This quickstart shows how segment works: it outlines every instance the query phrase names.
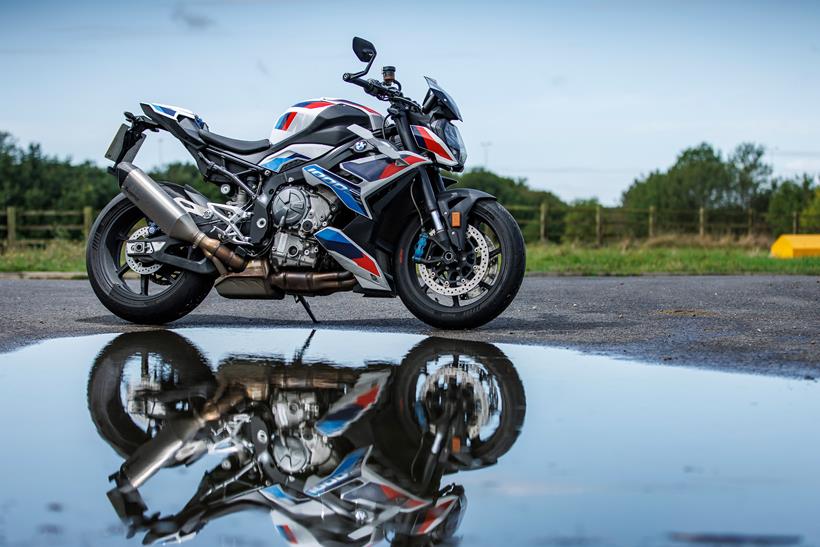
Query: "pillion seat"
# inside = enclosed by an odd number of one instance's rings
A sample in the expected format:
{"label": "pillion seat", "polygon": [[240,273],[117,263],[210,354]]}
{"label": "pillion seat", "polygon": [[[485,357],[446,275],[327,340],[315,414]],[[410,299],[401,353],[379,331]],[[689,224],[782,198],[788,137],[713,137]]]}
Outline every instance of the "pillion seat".
{"label": "pillion seat", "polygon": [[219,135],[203,129],[199,129],[198,133],[202,140],[209,144],[225,150],[239,154],[246,155],[264,151],[271,147],[270,143],[268,139],[249,141],[235,139]]}

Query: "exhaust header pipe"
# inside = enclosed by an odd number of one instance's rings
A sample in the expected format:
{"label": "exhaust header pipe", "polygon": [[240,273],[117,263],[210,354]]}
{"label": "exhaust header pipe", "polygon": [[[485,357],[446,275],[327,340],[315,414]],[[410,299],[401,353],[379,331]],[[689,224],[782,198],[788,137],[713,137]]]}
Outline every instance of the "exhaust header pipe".
{"label": "exhaust header pipe", "polygon": [[173,238],[190,243],[203,250],[204,254],[213,260],[221,274],[225,273],[225,266],[240,272],[246,265],[247,261],[217,240],[208,236],[200,230],[189,213],[185,211],[168,195],[166,191],[141,169],[128,162],[121,162],[116,167],[122,193],[150,219],[156,223],[165,234]]}

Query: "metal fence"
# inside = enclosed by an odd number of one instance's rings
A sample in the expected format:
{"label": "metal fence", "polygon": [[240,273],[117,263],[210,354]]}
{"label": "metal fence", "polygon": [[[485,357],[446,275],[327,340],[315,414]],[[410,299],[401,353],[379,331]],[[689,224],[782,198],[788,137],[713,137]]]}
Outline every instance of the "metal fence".
{"label": "metal fence", "polygon": [[[771,219],[769,215],[752,212],[698,210],[638,209],[615,207],[550,207],[548,203],[531,205],[510,205],[506,208],[512,213],[529,242],[555,242],[578,241],[601,245],[607,242],[628,238],[639,239],[670,234],[691,234],[705,237],[735,236],[772,236],[782,233],[820,233],[820,215],[811,216],[795,211],[788,215]],[[55,239],[84,240],[88,235],[96,212],[89,205],[78,210],[26,210],[10,207],[0,210],[0,245],[5,246],[42,244]]]}

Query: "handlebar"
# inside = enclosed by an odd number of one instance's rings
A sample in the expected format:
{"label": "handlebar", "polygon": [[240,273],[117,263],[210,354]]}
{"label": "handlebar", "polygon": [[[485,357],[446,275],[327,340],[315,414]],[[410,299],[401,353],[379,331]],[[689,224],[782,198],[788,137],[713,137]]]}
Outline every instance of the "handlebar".
{"label": "handlebar", "polygon": [[366,93],[373,95],[390,95],[392,90],[375,80],[362,78],[346,72],[343,76],[343,81],[362,87]]}
{"label": "handlebar", "polygon": [[386,100],[403,102],[408,104],[415,108],[421,109],[419,105],[410,99],[404,97],[400,90],[393,87],[387,86],[375,79],[365,79],[350,73],[345,73],[342,77],[343,81],[362,87],[367,94],[374,96],[382,100]]}

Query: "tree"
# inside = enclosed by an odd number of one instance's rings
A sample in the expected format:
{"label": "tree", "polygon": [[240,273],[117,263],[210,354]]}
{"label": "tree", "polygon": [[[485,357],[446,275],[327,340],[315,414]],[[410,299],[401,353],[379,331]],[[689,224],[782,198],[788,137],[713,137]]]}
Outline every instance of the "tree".
{"label": "tree", "polygon": [[[483,168],[476,168],[456,177],[459,181],[457,187],[475,188],[493,195],[502,203],[509,206],[522,205],[537,207],[542,203],[547,202],[550,211],[548,235],[549,239],[557,242],[561,239],[563,225],[562,220],[566,204],[551,192],[535,190],[529,187],[525,179],[515,179],[498,175]],[[526,216],[527,221],[524,225],[522,231],[526,241],[537,241],[539,237],[540,220],[538,211],[534,209]],[[525,217],[519,213],[517,218]]]}
{"label": "tree", "polygon": [[568,241],[577,242],[592,242],[596,240],[596,209],[600,204],[596,197],[588,199],[581,199],[573,201],[570,205],[565,218],[566,227],[564,240]]}
{"label": "tree", "polygon": [[750,143],[742,143],[737,146],[729,159],[732,169],[733,181],[732,190],[739,204],[745,211],[752,208],[754,199],[767,184],[772,173],[772,166],[762,161],[766,149],[761,145]]}
{"label": "tree", "polygon": [[820,188],[815,188],[813,196],[801,213],[800,217],[801,231],[815,233],[820,233]]}
{"label": "tree", "polygon": [[732,201],[732,171],[730,165],[722,160],[721,153],[706,142],[697,146],[685,149],[677,158],[675,163],[666,172],[654,171],[642,179],[636,179],[622,196],[622,204],[628,208],[646,209],[653,205],[660,209],[681,209],[694,210],[700,207],[713,208],[723,207]]}
{"label": "tree", "polygon": [[723,162],[720,152],[707,143],[703,143],[699,146],[684,150],[679,156],[675,164],[669,171],[669,175],[671,182],[667,195],[668,199],[676,198],[679,203],[678,208],[715,208],[725,205],[729,199],[732,178],[729,166]]}
{"label": "tree", "polygon": [[794,214],[801,211],[807,207],[812,198],[814,184],[813,177],[805,173],[801,178],[775,181],[771,184],[773,188],[768,205],[768,224],[775,237],[785,233],[793,233]]}

